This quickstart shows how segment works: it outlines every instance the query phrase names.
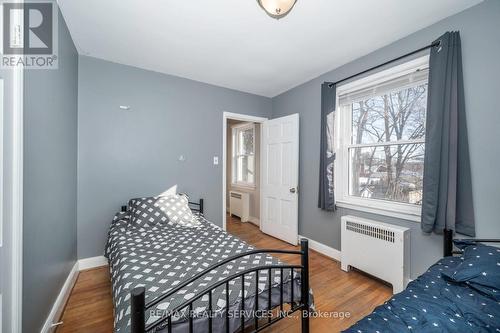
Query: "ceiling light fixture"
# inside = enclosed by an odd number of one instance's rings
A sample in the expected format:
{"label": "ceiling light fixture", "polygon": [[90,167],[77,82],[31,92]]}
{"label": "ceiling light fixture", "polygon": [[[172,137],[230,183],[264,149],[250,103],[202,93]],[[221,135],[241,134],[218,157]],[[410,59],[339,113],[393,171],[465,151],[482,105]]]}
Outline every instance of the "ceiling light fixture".
{"label": "ceiling light fixture", "polygon": [[267,14],[273,18],[278,19],[285,17],[291,10],[294,6],[297,0],[257,0],[261,8],[265,10]]}

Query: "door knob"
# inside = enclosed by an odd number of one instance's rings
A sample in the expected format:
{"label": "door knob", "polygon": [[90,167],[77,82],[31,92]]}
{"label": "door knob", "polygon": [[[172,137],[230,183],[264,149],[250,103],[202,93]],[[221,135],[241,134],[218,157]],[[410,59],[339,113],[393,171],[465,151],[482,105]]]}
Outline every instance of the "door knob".
{"label": "door knob", "polygon": [[296,193],[296,188],[291,188],[288,190],[292,193]]}

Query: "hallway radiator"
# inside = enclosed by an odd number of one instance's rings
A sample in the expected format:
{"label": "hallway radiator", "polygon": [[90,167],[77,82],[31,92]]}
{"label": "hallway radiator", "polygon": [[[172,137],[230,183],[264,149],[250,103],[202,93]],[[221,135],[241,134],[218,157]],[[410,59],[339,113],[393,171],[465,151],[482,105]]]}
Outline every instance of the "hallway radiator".
{"label": "hallway radiator", "polygon": [[229,194],[230,200],[230,214],[240,217],[242,222],[247,222],[249,219],[249,193],[234,191],[230,191],[230,196]]}

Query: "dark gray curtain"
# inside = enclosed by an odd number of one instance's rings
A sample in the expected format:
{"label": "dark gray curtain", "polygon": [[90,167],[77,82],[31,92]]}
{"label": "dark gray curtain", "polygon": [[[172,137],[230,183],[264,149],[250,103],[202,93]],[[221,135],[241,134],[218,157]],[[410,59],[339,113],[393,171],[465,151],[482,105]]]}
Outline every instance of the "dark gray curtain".
{"label": "dark gray curtain", "polygon": [[459,32],[447,32],[438,39],[439,45],[431,48],[426,128],[426,146],[424,165],[422,218],[421,228],[425,232],[443,233],[443,229],[453,230],[459,233],[475,237],[475,227],[467,129],[466,122],[460,37]]}
{"label": "dark gray curtain", "polygon": [[334,186],[334,161],[335,158],[333,142],[334,127],[333,129],[336,95],[336,88],[334,84],[328,82],[322,83],[321,92],[321,129],[320,152],[319,188],[318,207],[327,211],[335,211]]}

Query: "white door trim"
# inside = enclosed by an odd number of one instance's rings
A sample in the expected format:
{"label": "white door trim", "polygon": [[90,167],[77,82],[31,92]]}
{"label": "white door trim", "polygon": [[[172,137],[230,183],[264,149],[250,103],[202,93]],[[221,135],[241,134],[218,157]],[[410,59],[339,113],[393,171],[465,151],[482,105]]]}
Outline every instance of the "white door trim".
{"label": "white door trim", "polygon": [[235,113],[227,112],[223,112],[223,128],[222,126],[223,131],[222,135],[223,139],[222,144],[222,226],[223,230],[226,230],[226,171],[227,149],[227,120],[230,119],[250,122],[261,123],[269,119],[267,118]]}
{"label": "white door trim", "polygon": [[[5,128],[4,121],[4,80],[0,78],[0,183],[3,187],[4,181],[4,139],[3,141],[4,133],[4,126]],[[4,215],[3,217],[4,193],[4,188],[0,188],[0,249],[3,245],[3,240],[4,236],[3,231]],[[1,313],[0,316],[0,329],[2,328],[1,323]],[[1,310],[2,303],[0,298],[0,308]],[[0,286],[0,295],[1,297],[2,289]]]}
{"label": "white door trim", "polygon": [[[2,245],[3,247],[3,236],[4,238],[3,229],[3,224],[4,220],[3,215],[3,202],[4,198],[3,194],[4,190],[3,186],[4,184],[4,171],[3,167],[4,161],[4,148],[3,144],[4,126],[4,90],[3,79],[0,78],[0,183],[2,187],[0,190],[0,256],[3,256]],[[2,331],[3,325],[2,318],[3,312],[2,308],[3,304],[3,297],[2,293],[4,288],[0,285],[0,332]],[[5,268],[4,259],[0,257],[0,264],[4,270]]]}
{"label": "white door trim", "polygon": [[12,140],[13,144],[12,163],[12,186],[11,190],[12,200],[12,217],[11,215],[12,231],[12,295],[11,321],[12,332],[22,332],[22,287],[23,245],[23,98],[24,94],[23,85],[23,79],[24,71],[22,67],[18,67],[14,70],[13,81],[13,107]]}

